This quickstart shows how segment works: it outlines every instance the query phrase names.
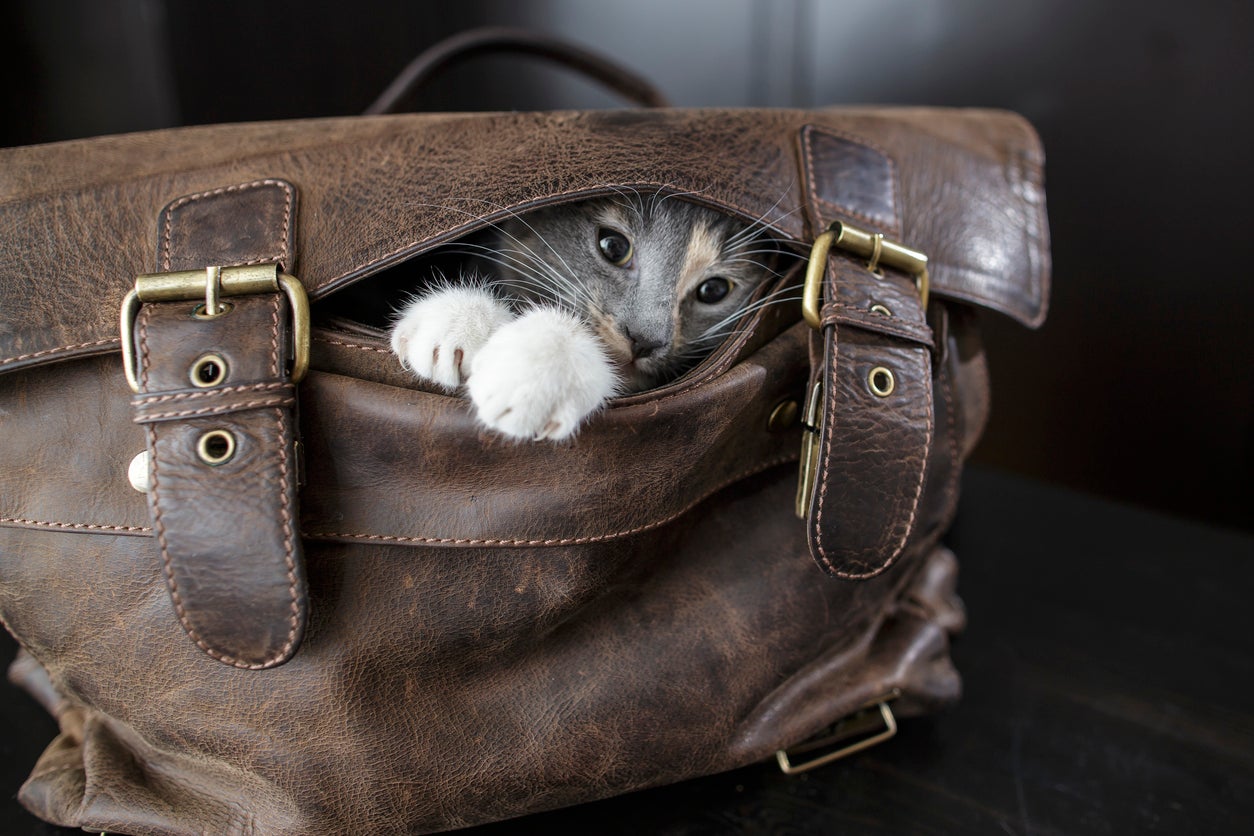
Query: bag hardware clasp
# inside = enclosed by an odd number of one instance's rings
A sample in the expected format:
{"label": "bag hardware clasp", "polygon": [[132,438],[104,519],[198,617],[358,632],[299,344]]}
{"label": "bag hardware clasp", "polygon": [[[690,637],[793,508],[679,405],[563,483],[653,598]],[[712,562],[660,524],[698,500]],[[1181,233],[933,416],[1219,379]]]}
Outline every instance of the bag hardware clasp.
{"label": "bag hardware clasp", "polygon": [[[777,751],[776,756],[779,767],[784,774],[795,775],[826,765],[864,750],[892,738],[897,732],[896,720],[887,702],[899,696],[899,692],[895,691],[882,700],[867,706],[839,721],[831,727],[830,733],[820,738],[801,743],[794,747]],[[799,763],[794,762],[795,756],[827,748],[855,738],[859,738],[852,742]]]}
{"label": "bag hardware clasp", "polygon": [[121,347],[127,381],[133,392],[140,392],[133,338],[134,322],[142,303],[205,300],[193,312],[200,319],[211,319],[229,312],[230,305],[219,301],[222,297],[281,292],[287,297],[291,309],[293,354],[290,378],[293,383],[300,381],[308,370],[310,349],[310,311],[307,295],[303,286],[295,277],[279,272],[277,263],[225,267],[211,266],[204,269],[138,275],[135,281],[135,286],[123,299],[120,314]]}
{"label": "bag hardware clasp", "polygon": [[928,257],[923,253],[886,238],[882,233],[874,233],[836,220],[814,240],[807,266],[802,303],[803,316],[808,324],[817,330],[821,328],[822,283],[826,273],[828,254],[833,246],[868,260],[867,269],[877,275],[881,266],[896,269],[914,277],[922,306],[926,311],[929,293]]}

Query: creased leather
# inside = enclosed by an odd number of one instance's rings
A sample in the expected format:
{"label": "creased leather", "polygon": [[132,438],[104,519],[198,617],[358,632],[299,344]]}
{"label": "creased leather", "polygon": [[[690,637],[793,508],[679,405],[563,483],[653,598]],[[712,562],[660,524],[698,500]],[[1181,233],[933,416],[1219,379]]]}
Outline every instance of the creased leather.
{"label": "creased leather", "polygon": [[[301,185],[300,275],[313,300],[494,219],[548,203],[610,193],[626,188],[663,188],[767,224],[787,238],[808,241],[813,227],[799,137],[807,125],[876,147],[892,159],[903,242],[930,254],[934,294],[998,310],[1032,325],[1043,321],[1048,293],[1048,233],[1044,212],[1043,157],[1036,134],[1018,117],[1000,112],[897,108],[807,110],[736,110],[416,115],[192,128],[0,150],[0,204],[4,204],[6,234],[0,240],[0,274],[12,277],[12,297],[0,311],[0,370],[73,356],[118,350],[112,300],[121,298],[139,265],[150,264],[157,217],[172,197],[276,178]],[[838,176],[817,179],[840,189]],[[841,193],[829,200],[843,206]]]}
{"label": "creased leather", "polygon": [[[958,472],[988,417],[987,375],[974,305],[1039,321],[1048,285],[1038,143],[1018,119],[990,112],[869,110],[441,115],[199,128],[0,152],[0,453],[0,618],[26,650],[9,674],[50,708],[62,728],[20,792],[21,803],[48,821],[89,830],[141,834],[425,833],[469,826],[742,766],[793,745],[867,702],[891,697],[900,716],[941,708],[959,696],[947,642],[964,623],[952,556],[937,544],[954,513]],[[403,375],[380,332],[336,323],[335,292],[503,213],[634,185],[692,192],[690,199],[768,224],[801,251],[833,206],[874,222],[897,218],[902,242],[934,254],[934,301],[925,318],[911,280],[833,255],[821,339],[774,307],[689,378],[612,403],[568,445],[507,445],[475,428],[463,398],[429,392]],[[185,507],[208,490],[178,444],[223,421],[248,445],[279,451],[298,425],[307,444],[299,515],[308,604],[302,647],[285,664],[258,671],[219,664],[183,635],[145,498],[128,486],[125,466],[153,433],[162,499]],[[141,315],[150,350],[162,344],[141,396],[126,387],[117,351],[116,303],[137,272],[162,265],[168,218],[171,267],[258,260],[294,265],[328,317],[316,334],[311,374],[295,389],[271,364],[276,298],[231,299],[247,337],[218,345],[233,370],[254,369],[211,393],[189,387],[185,371],[205,335],[170,303],[147,305]],[[830,378],[822,547],[864,580],[822,576],[811,557],[811,529],[793,515],[800,428],[769,425],[777,405],[802,400],[811,366]],[[208,496],[236,522],[224,535],[276,555],[274,492],[255,497],[270,475],[213,484]],[[238,597],[209,595],[198,609],[206,629],[257,635]],[[285,642],[285,583],[272,574],[260,621],[280,627],[249,653],[261,658]],[[227,551],[203,518],[174,526],[210,564]],[[869,363],[891,365],[898,377],[895,399],[869,401],[864,378]],[[207,590],[252,589],[256,565],[235,575],[187,577]],[[905,542],[891,565],[860,552],[886,538]]]}
{"label": "creased leather", "polygon": [[[820,428],[818,469],[808,525],[812,555],[825,571],[846,579],[872,578],[893,563],[907,546],[919,517],[935,428],[932,357],[934,337],[925,322],[913,279],[887,271],[881,277],[841,254],[829,256],[822,320],[826,326],[812,338],[823,345],[811,353],[824,359],[813,371],[811,385],[822,381],[824,403]],[[881,368],[892,374],[894,383],[890,394],[875,394],[870,379]],[[893,308],[893,316],[860,313],[882,298]],[[848,310],[860,311],[857,316],[837,315]]]}
{"label": "creased leather", "polygon": [[[179,622],[197,647],[218,661],[240,668],[260,670],[286,663],[299,648],[308,615],[297,498],[295,389],[288,376],[291,313],[282,292],[225,298],[225,312],[215,317],[196,317],[197,300],[142,305],[134,328],[140,390],[131,400],[132,419],[145,428],[149,463],[149,509],[154,542]],[[291,258],[293,187],[271,179],[189,195],[171,202],[160,216],[159,260],[164,268],[189,269]],[[232,439],[235,453],[222,464],[207,464],[197,448],[202,439],[216,434]],[[208,352],[225,372],[213,387],[193,386],[189,370]]]}

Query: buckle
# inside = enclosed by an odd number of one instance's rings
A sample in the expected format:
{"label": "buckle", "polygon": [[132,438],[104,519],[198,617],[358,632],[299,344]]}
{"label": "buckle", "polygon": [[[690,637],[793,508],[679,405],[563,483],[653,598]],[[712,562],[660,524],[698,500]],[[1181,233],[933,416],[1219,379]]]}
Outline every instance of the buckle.
{"label": "buckle", "polygon": [[205,302],[193,308],[192,315],[197,318],[209,319],[229,313],[231,305],[220,300],[224,297],[281,292],[287,296],[292,313],[292,366],[289,377],[293,383],[300,381],[308,370],[310,347],[310,313],[307,295],[302,284],[295,277],[279,272],[277,263],[226,267],[211,266],[204,269],[140,275],[136,277],[135,286],[123,299],[120,315],[121,345],[126,378],[133,392],[140,391],[133,340],[134,321],[141,305],[146,302],[190,301],[203,298]]}
{"label": "buckle", "polygon": [[[887,701],[898,695],[894,692],[882,701],[868,706],[841,720],[831,726],[827,733],[789,749],[780,749],[775,756],[783,774],[795,775],[823,766],[866,749],[892,738],[897,733],[897,724]],[[801,763],[792,761],[795,756],[828,748],[855,737],[859,738],[832,751],[826,752]]]}
{"label": "buckle", "polygon": [[808,519],[814,491],[814,485],[817,478],[819,459],[820,411],[825,387],[823,376],[819,374],[808,395],[806,409],[802,423],[803,435],[800,462],[800,475],[795,502],[795,514],[802,520]]}
{"label": "buckle", "polygon": [[881,265],[901,271],[914,277],[922,306],[926,311],[929,293],[928,260],[926,255],[887,238],[881,233],[873,233],[836,220],[815,239],[808,262],[803,293],[802,308],[805,321],[816,330],[821,328],[821,298],[829,251],[833,246],[868,260],[867,269],[877,275]]}

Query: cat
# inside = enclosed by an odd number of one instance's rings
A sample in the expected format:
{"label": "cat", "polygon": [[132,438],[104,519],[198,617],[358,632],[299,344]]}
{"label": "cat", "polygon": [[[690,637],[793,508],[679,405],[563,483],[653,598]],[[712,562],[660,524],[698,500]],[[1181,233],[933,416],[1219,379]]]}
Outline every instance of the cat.
{"label": "cat", "polygon": [[778,274],[772,265],[782,256],[760,224],[751,224],[674,197],[634,193],[541,209],[509,220],[488,232],[484,243],[470,243],[463,252],[483,267],[462,273],[460,281],[438,280],[399,310],[391,331],[391,348],[403,365],[417,376],[451,390],[463,386],[483,426],[512,439],[560,441],[572,437],[585,419],[616,395],[642,391],[668,382],[694,366],[731,332],[767,281]]}

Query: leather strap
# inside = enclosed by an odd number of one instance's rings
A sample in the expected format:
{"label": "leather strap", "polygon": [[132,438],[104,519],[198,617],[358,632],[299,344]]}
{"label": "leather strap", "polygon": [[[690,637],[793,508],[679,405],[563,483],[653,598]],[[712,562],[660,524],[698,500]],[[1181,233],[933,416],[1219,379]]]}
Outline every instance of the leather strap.
{"label": "leather strap", "polygon": [[[811,387],[822,386],[817,471],[807,524],[811,554],[826,572],[847,579],[866,579],[882,573],[901,555],[915,527],[933,438],[932,334],[912,276],[871,270],[866,263],[834,250],[828,257],[820,331],[813,332]],[[902,234],[894,168],[888,156],[855,138],[806,128],[801,137],[812,230],[817,234],[835,220],[854,223],[894,237]]]}
{"label": "leather strap", "polygon": [[645,107],[668,107],[670,102],[647,80],[597,54],[552,36],[523,29],[504,27],[482,27],[457,34],[435,44],[418,55],[365,111],[365,116],[395,112],[401,100],[446,67],[481,54],[504,53],[528,54],[549,60],[577,71],[615,91],[630,101]]}
{"label": "leather strap", "polygon": [[[224,298],[228,311],[213,317],[198,316],[195,301],[147,303],[139,311],[134,332],[140,389],[132,401],[133,419],[146,428],[150,461],[149,509],[172,601],[183,628],[202,650],[223,663],[246,669],[267,669],[289,660],[300,644],[308,614],[301,543],[298,534],[295,390],[288,373],[291,316],[282,292]],[[165,270],[290,261],[295,190],[283,181],[265,180],[191,195],[172,202],[162,214],[158,261]],[[210,368],[199,376],[192,370],[208,356]]]}

